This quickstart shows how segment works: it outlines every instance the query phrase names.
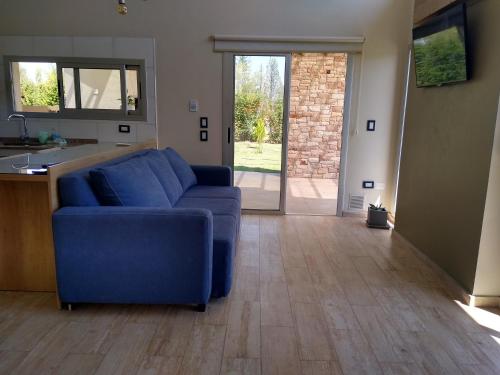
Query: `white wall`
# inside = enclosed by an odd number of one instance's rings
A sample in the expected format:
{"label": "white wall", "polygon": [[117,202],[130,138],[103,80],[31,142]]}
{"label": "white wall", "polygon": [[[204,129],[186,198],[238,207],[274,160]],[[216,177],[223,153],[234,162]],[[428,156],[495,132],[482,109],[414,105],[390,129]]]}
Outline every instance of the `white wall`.
{"label": "white wall", "polygon": [[[155,43],[153,38],[97,37],[48,36],[44,37],[34,36],[0,36],[0,137],[17,137],[20,133],[20,129],[16,122],[5,121],[9,114],[8,109],[7,87],[5,83],[5,66],[2,56],[6,55],[23,56],[78,57],[145,59],[147,98],[147,121],[140,122],[91,120],[28,119],[28,129],[31,137],[37,137],[38,132],[42,130],[51,132],[56,131],[66,138],[74,138],[97,139],[103,142],[133,142],[142,141],[156,137],[156,98]],[[118,133],[118,124],[130,124],[130,133]]]}
{"label": "white wall", "polygon": [[[85,1],[31,0],[2,1],[0,8],[0,35],[146,36],[155,38],[157,55],[158,129],[160,146],[173,145],[193,163],[221,163],[222,99],[222,56],[212,52],[211,34],[275,35],[288,36],[366,36],[364,51],[357,123],[352,132],[348,163],[347,192],[360,192],[362,179],[370,179],[387,184],[387,189],[369,194],[369,198],[374,200],[379,194],[387,205],[391,205],[395,145],[401,100],[401,93],[413,2],[408,0],[210,0],[169,1],[153,0],[146,1],[128,0],[129,14],[125,17],[115,12],[116,1],[89,0]],[[209,142],[199,143],[198,120],[200,116],[209,116]],[[368,134],[364,131],[366,119],[377,119],[377,132]],[[197,113],[188,112],[188,98],[198,98],[201,110]]]}

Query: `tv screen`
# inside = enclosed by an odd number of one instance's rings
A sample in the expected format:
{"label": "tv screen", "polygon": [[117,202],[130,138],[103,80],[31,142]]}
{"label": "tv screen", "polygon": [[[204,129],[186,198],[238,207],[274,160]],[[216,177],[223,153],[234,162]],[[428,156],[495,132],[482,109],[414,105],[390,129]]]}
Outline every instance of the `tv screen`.
{"label": "tv screen", "polygon": [[455,83],[465,81],[469,79],[468,49],[466,19],[466,10],[465,3],[452,8],[437,16],[433,17],[424,24],[418,27],[413,30],[413,51],[415,63],[416,81],[418,87],[438,86],[451,83]]}

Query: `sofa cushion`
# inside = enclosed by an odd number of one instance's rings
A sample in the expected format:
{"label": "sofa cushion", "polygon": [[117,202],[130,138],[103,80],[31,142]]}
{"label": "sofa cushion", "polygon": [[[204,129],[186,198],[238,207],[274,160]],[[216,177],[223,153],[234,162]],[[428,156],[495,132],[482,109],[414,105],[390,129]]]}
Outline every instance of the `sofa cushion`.
{"label": "sofa cushion", "polygon": [[89,167],[78,170],[62,176],[58,180],[58,190],[61,207],[72,206],[76,206],[80,207],[85,206],[99,206],[100,203],[91,184],[89,173],[90,170],[109,165],[114,165],[149,152],[144,150],[140,150],[135,152]]}
{"label": "sofa cushion", "polygon": [[85,176],[78,174],[73,174],[62,177],[58,181],[58,188],[61,207],[70,206],[76,206],[80,207],[85,206],[99,206],[100,204],[93,190],[89,183],[89,175]]}
{"label": "sofa cushion", "polygon": [[236,221],[232,216],[224,215],[215,215],[213,218],[213,261],[212,284],[212,292],[211,296],[214,298],[224,297],[228,295],[231,288],[233,273],[233,260],[235,256],[235,250],[237,234],[237,226]]}
{"label": "sofa cushion", "polygon": [[227,215],[232,216],[235,220],[239,221],[240,211],[240,205],[238,201],[234,199],[216,198],[206,198],[184,197],[183,195],[175,205],[176,208],[202,208],[207,209],[211,211],[213,215]]}
{"label": "sofa cushion", "polygon": [[204,198],[226,198],[235,199],[241,202],[241,191],[238,187],[228,186],[211,186],[195,185],[190,188],[184,193],[183,197]]}
{"label": "sofa cushion", "polygon": [[165,207],[168,208],[172,207],[165,191],[147,162],[144,157],[136,157],[118,164],[106,166],[94,169],[89,172],[92,185],[102,205],[121,206]]}
{"label": "sofa cushion", "polygon": [[174,150],[171,148],[166,148],[165,150],[161,151],[168,159],[178,178],[183,188],[183,191],[185,191],[198,182],[195,175],[189,164]]}
{"label": "sofa cushion", "polygon": [[152,170],[155,174],[165,191],[171,204],[174,205],[183,193],[183,188],[178,178],[166,156],[158,150],[152,150],[144,156]]}

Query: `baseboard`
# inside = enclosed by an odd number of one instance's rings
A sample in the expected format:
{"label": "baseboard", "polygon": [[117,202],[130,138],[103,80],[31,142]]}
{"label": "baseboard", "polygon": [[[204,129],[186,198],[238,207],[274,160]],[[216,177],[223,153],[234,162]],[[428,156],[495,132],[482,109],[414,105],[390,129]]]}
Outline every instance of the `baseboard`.
{"label": "baseboard", "polygon": [[413,251],[416,256],[423,261],[433,269],[439,276],[447,288],[448,295],[454,299],[471,306],[471,295],[454,279],[436,263],[424,253],[403,236],[394,229],[392,234],[397,236],[409,246]]}
{"label": "baseboard", "polygon": [[480,296],[470,295],[470,300],[469,305],[472,307],[500,307],[500,296]]}
{"label": "baseboard", "polygon": [[367,214],[367,212],[366,211],[358,210],[343,210],[341,216],[346,217],[355,217],[366,218]]}

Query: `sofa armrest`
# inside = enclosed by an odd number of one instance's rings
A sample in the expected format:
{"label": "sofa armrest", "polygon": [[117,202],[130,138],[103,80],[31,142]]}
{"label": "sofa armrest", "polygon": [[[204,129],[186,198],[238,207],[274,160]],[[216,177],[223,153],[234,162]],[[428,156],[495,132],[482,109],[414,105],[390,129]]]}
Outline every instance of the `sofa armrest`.
{"label": "sofa armrest", "polygon": [[53,214],[53,230],[55,246],[58,289],[62,302],[155,303],[207,303],[211,292],[213,255],[213,218],[210,211],[202,209],[175,209],[128,207],[68,207],[60,209]]}
{"label": "sofa armrest", "polygon": [[215,186],[232,186],[232,169],[228,166],[210,166],[192,165],[191,167],[197,178],[198,185]]}

